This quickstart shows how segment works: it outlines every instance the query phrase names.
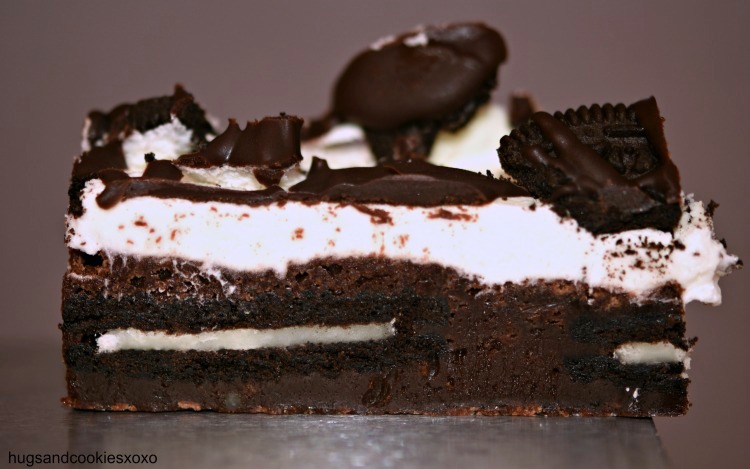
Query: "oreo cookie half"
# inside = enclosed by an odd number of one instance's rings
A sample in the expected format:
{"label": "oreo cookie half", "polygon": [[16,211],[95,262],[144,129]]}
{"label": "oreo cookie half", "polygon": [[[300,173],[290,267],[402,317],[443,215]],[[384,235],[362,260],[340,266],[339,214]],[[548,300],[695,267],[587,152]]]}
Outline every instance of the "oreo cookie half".
{"label": "oreo cookie half", "polygon": [[679,221],[681,196],[679,174],[669,155],[663,131],[663,121],[655,99],[651,97],[628,106],[621,104],[594,105],[550,114],[538,111],[525,123],[501,139],[498,153],[504,170],[536,197],[552,204],[559,214],[573,217],[581,226],[594,233],[611,233],[648,227],[671,232]]}

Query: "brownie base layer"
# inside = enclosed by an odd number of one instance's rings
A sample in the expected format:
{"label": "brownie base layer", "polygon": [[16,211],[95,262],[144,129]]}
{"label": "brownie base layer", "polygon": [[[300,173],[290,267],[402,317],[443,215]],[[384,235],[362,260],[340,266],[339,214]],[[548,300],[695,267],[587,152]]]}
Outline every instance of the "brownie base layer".
{"label": "brownie base layer", "polygon": [[[161,411],[186,409],[231,412],[384,414],[388,413],[540,415],[613,415],[634,416],[677,415],[687,411],[687,384],[682,363],[622,364],[612,354],[622,343],[666,341],[685,351],[691,344],[684,339],[683,313],[678,288],[666,287],[636,304],[628,296],[565,281],[487,287],[440,266],[391,261],[382,258],[323,260],[293,267],[281,278],[270,272],[258,274],[222,273],[220,278],[208,276],[189,263],[150,260],[93,258],[73,252],[63,289],[63,354],[67,365],[68,393],[65,404],[81,409]],[[189,333],[212,329],[275,328],[297,325],[344,325],[394,320],[396,336],[380,341],[217,352],[139,351],[97,352],[96,338],[109,330],[128,327]]]}

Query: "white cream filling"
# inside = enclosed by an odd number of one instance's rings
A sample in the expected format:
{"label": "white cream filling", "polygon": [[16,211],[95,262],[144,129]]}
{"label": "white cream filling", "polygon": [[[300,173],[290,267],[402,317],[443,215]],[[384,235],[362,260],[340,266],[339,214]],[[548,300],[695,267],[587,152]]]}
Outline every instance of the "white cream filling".
{"label": "white cream filling", "polygon": [[[183,174],[182,182],[204,185],[208,185],[230,189],[251,191],[264,189],[267,187],[260,183],[253,173],[253,167],[249,166],[238,167],[225,165],[208,168],[192,168],[184,166],[179,167]],[[286,189],[302,181],[305,177],[297,164],[285,172],[278,185],[283,188]]]}
{"label": "white cream filling", "polygon": [[251,350],[263,348],[271,348],[288,347],[306,344],[321,344],[346,343],[383,340],[395,335],[395,319],[389,322],[338,326],[298,326],[275,329],[255,329],[249,328],[213,331],[190,334],[171,334],[161,331],[144,331],[132,328],[111,330],[97,338],[98,353],[106,353],[127,350],[163,350],[186,351]]}
{"label": "white cream filling", "polygon": [[[441,131],[437,137],[428,159],[430,163],[484,173],[489,170],[496,176],[505,175],[502,171],[497,152],[500,136],[509,134],[511,130],[504,108],[494,104],[487,104],[479,109],[469,123],[457,132]],[[367,143],[363,130],[358,126],[351,124],[343,124],[334,127],[328,132],[320,137],[303,143],[301,149],[304,159],[301,166],[304,171],[308,171],[314,156],[325,159],[331,169],[372,166],[376,163]]]}
{"label": "white cream filling", "polygon": [[[686,210],[674,235],[650,228],[597,237],[579,227],[573,219],[561,219],[550,207],[530,198],[500,199],[482,206],[415,207],[366,204],[369,210],[382,210],[388,217],[383,221],[352,206],[324,202],[312,204],[291,201],[259,206],[135,196],[107,209],[100,208],[95,199],[106,187],[99,179],[88,181],[81,195],[84,212],[80,217],[67,216],[67,246],[93,255],[174,258],[195,262],[207,271],[218,268],[255,272],[272,270],[282,277],[291,264],[302,264],[321,258],[377,257],[420,264],[433,263],[456,270],[489,286],[540,280],[568,280],[642,296],[672,281],[683,287],[683,300],[719,304],[721,297],[718,281],[737,262],[714,237],[712,224],[701,203],[686,198]],[[445,212],[451,213],[453,218],[444,218]]]}
{"label": "white cream filling", "polygon": [[689,361],[688,352],[676,347],[672,344],[666,341],[652,343],[644,342],[631,342],[619,345],[612,356],[625,365],[642,364],[672,363],[683,362],[686,369],[689,369]]}
{"label": "white cream filling", "polygon": [[359,126],[352,124],[342,124],[333,127],[330,131],[315,139],[302,142],[301,149],[303,160],[300,164],[303,171],[309,171],[314,156],[325,159],[331,169],[338,169],[352,167],[365,167],[374,166],[376,162],[365,140],[364,132]]}
{"label": "white cream filling", "polygon": [[141,175],[145,169],[147,164],[143,156],[148,153],[154,153],[156,159],[165,160],[173,160],[183,154],[190,153],[193,149],[192,138],[193,134],[192,130],[187,128],[177,117],[173,116],[171,122],[160,125],[143,133],[135,131],[123,140],[122,147],[128,169],[127,171],[130,176],[136,177]]}

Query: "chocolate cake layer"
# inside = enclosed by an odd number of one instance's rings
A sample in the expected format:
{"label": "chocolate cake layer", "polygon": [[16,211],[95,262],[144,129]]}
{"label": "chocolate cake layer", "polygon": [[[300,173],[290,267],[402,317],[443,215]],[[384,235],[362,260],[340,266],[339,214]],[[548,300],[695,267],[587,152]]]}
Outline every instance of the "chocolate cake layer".
{"label": "chocolate cake layer", "polygon": [[[681,350],[688,349],[678,288],[665,287],[650,300],[632,304],[628,296],[565,281],[484,287],[448,268],[375,258],[318,261],[291,267],[286,275],[221,272],[221,279],[203,274],[190,263],[129,259],[112,262],[72,253],[72,270],[64,282],[64,354],[69,370],[69,404],[80,408],[158,410],[196,408],[229,411],[390,413],[405,412],[434,414],[459,413],[642,415],[683,413],[687,404],[683,363],[624,364],[613,356],[616,348],[624,343],[666,341]],[[389,321],[395,319],[395,336],[384,340],[342,344],[309,344],[285,348],[214,351],[125,350],[103,353],[96,350],[96,338],[118,327],[188,333],[239,328],[275,329],[292,325],[340,325]],[[102,388],[102,376],[110,383]]]}

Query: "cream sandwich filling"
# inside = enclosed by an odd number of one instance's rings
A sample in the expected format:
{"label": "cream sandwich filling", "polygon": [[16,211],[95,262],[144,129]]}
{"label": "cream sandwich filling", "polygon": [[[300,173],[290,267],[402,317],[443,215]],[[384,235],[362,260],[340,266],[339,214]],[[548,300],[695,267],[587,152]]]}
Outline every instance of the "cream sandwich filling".
{"label": "cream sandwich filling", "polygon": [[[370,257],[424,264],[437,264],[457,271],[489,286],[540,280],[567,280],[642,296],[672,281],[682,286],[684,303],[695,300],[718,305],[722,297],[717,280],[737,262],[713,236],[712,222],[701,204],[687,197],[685,212],[674,234],[649,228],[596,236],[580,228],[574,220],[561,218],[550,207],[530,198],[498,199],[485,205],[428,207],[366,204],[367,210],[336,203],[306,203],[290,201],[259,206],[148,197],[129,198],[108,209],[100,208],[95,199],[106,188],[100,179],[88,181],[80,196],[85,213],[79,217],[67,216],[67,246],[92,255],[174,258],[195,262],[205,270],[225,269],[249,272],[273,271],[284,277],[289,266],[324,258],[336,259]],[[379,210],[383,216],[373,217],[371,210]]]}
{"label": "cream sandwich filling", "polygon": [[389,322],[338,326],[297,326],[274,329],[258,329],[246,328],[203,332],[192,334],[174,334],[161,331],[144,331],[132,328],[111,330],[97,338],[98,353],[108,353],[123,350],[163,350],[186,351],[251,350],[263,348],[289,347],[307,344],[322,344],[347,343],[384,340],[395,335],[395,319]]}
{"label": "cream sandwich filling", "polygon": [[615,349],[613,356],[621,363],[625,365],[644,364],[671,363],[681,362],[685,364],[685,368],[689,370],[689,355],[688,351],[683,350],[666,341],[652,342],[630,342],[622,344]]}

